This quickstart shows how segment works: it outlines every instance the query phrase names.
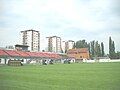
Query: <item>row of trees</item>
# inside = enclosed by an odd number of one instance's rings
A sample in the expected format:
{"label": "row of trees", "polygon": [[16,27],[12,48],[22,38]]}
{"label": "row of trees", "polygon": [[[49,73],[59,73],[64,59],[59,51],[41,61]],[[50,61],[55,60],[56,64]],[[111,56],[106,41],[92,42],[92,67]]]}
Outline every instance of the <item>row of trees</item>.
{"label": "row of trees", "polygon": [[115,52],[115,44],[113,40],[112,41],[111,37],[109,37],[109,57],[112,59],[120,59],[120,52],[116,51],[118,52]]}
{"label": "row of trees", "polygon": [[78,41],[74,44],[73,48],[88,48],[90,53],[90,56],[93,57],[103,57],[105,55],[104,50],[104,45],[102,41],[99,45],[98,41],[94,41],[96,40],[89,42],[91,43],[87,43],[86,40],[80,40]]}
{"label": "row of trees", "polygon": [[[94,57],[104,57],[105,56],[104,47],[104,43],[103,42],[99,43],[99,42],[94,40],[88,43],[88,42],[85,41],[87,40],[81,40],[77,41],[74,45],[73,48],[88,48],[89,50],[89,51],[91,58]],[[109,38],[109,57],[112,59],[120,58],[120,52],[115,53],[115,45],[114,40],[113,42],[110,36]]]}
{"label": "row of trees", "polygon": [[109,56],[111,59],[115,58],[115,47],[114,40],[113,42],[110,36],[109,38]]}

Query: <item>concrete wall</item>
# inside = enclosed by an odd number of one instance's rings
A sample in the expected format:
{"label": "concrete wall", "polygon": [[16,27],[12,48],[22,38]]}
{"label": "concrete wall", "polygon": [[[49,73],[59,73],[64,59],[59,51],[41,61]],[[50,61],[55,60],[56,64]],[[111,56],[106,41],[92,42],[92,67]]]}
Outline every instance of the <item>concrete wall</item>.
{"label": "concrete wall", "polygon": [[109,59],[105,59],[93,60],[85,60],[84,58],[83,62],[91,63],[98,62],[120,62],[120,59],[111,59],[113,60]]}

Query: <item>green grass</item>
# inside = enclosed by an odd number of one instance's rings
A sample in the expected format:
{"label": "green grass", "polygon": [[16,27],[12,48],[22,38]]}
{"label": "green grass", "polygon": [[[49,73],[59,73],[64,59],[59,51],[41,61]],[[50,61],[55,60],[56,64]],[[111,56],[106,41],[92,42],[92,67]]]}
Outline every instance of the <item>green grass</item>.
{"label": "green grass", "polygon": [[59,64],[43,66],[41,65],[27,65],[19,67],[5,66],[0,66],[0,90],[120,90],[120,63],[76,63],[74,64]]}

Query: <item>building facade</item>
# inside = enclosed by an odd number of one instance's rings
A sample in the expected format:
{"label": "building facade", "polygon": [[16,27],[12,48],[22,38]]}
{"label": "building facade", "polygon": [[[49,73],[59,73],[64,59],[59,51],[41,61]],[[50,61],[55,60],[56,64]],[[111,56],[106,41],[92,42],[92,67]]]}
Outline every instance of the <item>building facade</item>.
{"label": "building facade", "polygon": [[52,37],[47,37],[48,41],[48,51],[51,52],[61,53],[61,38],[57,36],[50,36]]}
{"label": "building facade", "polygon": [[66,41],[62,41],[62,49],[63,53],[66,53],[69,49],[73,49],[73,47],[75,43],[73,40],[70,40]]}
{"label": "building facade", "polygon": [[22,45],[26,45],[29,46],[28,49],[30,51],[40,51],[40,35],[39,31],[34,30],[30,29],[32,30],[28,30],[22,31],[20,32],[21,42]]}
{"label": "building facade", "polygon": [[80,48],[76,49],[69,49],[67,52],[68,57],[74,58],[78,60],[89,59],[90,59],[89,51],[88,48]]}
{"label": "building facade", "polygon": [[15,46],[15,50],[20,51],[28,51],[28,47],[30,47],[26,45],[22,45],[16,44]]}
{"label": "building facade", "polygon": [[73,49],[73,47],[75,43],[73,40],[68,40],[66,43],[66,50]]}
{"label": "building facade", "polygon": [[61,45],[62,49],[62,53],[65,53],[66,51],[66,41],[62,41]]}

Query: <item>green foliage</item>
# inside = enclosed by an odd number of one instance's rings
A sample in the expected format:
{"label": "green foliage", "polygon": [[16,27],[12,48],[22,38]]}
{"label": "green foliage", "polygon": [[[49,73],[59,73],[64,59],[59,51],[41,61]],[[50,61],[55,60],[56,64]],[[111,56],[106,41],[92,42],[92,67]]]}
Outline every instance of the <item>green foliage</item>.
{"label": "green foliage", "polygon": [[75,45],[74,46],[74,47],[79,48],[88,48],[90,55],[91,59],[93,57],[97,57],[95,58],[99,57],[103,56],[102,57],[105,55],[104,50],[104,45],[102,41],[101,45],[97,42],[99,41],[92,41],[89,43],[88,43],[84,40],[80,40],[78,41],[77,41]]}
{"label": "green foliage", "polygon": [[[97,57],[95,58],[100,57],[102,56],[102,50],[101,52],[102,49],[99,43],[97,42],[99,41],[93,41],[91,42],[90,43],[90,52],[92,57]],[[104,52],[104,51],[103,50],[103,52]]]}
{"label": "green foliage", "polygon": [[99,48],[98,50],[99,45],[98,47],[98,41],[96,41],[95,44],[95,50],[94,48],[95,52],[95,56],[99,57],[98,56],[98,54],[99,50],[98,52]]}
{"label": "green foliage", "polygon": [[0,67],[0,89],[3,90],[120,90],[120,71],[120,63],[92,63],[94,64],[88,63],[78,63],[74,64],[57,64],[44,66],[40,65],[28,65],[20,67],[1,66]]}
{"label": "green foliage", "polygon": [[67,53],[67,49],[65,49],[65,53]]}
{"label": "green foliage", "polygon": [[120,52],[118,50],[116,54],[116,59],[120,59]]}
{"label": "green foliage", "polygon": [[91,44],[91,56],[94,57],[95,55],[95,41],[93,41],[89,44]]}
{"label": "green foliage", "polygon": [[101,44],[101,55],[103,58],[105,54],[104,51],[104,45],[102,41]]}
{"label": "green foliage", "polygon": [[116,58],[115,53],[115,47],[114,40],[113,42],[110,36],[109,39],[109,57],[112,59]]}
{"label": "green foliage", "polygon": [[62,49],[61,48],[61,53],[64,53]]}
{"label": "green foliage", "polygon": [[76,42],[76,48],[88,48],[88,45],[86,41],[84,40],[80,40]]}
{"label": "green foliage", "polygon": [[97,60],[97,57],[101,57],[101,53],[100,44],[99,45],[98,41],[95,42],[94,51],[94,56]]}
{"label": "green foliage", "polygon": [[76,44],[74,42],[73,49],[77,48],[76,47]]}

